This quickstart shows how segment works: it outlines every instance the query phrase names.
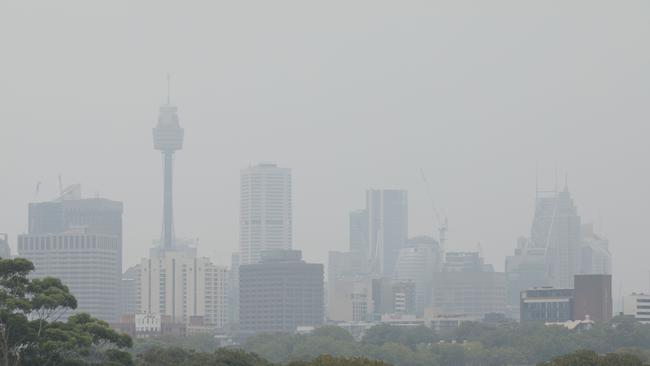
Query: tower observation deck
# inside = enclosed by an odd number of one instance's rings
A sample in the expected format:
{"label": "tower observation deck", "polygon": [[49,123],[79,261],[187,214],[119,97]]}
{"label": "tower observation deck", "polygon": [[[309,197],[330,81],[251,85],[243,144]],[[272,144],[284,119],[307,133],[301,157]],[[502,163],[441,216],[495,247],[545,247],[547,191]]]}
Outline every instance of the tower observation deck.
{"label": "tower observation deck", "polygon": [[171,105],[168,98],[167,103],[159,108],[158,124],[153,128],[153,134],[154,148],[161,151],[163,160],[164,172],[164,177],[163,181],[164,187],[163,222],[161,244],[164,249],[171,249],[174,245],[173,203],[173,163],[175,151],[182,149],[184,130],[180,127],[177,112],[177,107]]}

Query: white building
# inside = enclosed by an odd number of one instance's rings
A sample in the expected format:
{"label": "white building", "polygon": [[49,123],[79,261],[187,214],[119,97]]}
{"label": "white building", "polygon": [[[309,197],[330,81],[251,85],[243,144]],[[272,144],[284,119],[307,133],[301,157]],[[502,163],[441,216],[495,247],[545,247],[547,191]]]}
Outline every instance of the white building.
{"label": "white building", "polygon": [[120,268],[121,258],[121,242],[119,237],[96,234],[88,234],[85,229],[56,234],[27,234],[18,236],[18,255],[32,261],[36,270],[31,274],[34,278],[53,277],[60,279],[64,285],[68,286],[78,303],[77,309],[66,314],[68,316],[76,312],[85,312],[104,321],[112,322],[117,320],[119,308],[118,303],[121,272]]}
{"label": "white building", "polygon": [[209,258],[197,258],[192,250],[166,250],[141,261],[138,285],[138,312],[149,314],[158,314],[170,316],[173,322],[187,324],[192,316],[199,316],[204,318],[204,323],[214,328],[223,328],[226,322],[227,314],[227,271],[225,267],[217,266],[210,262]]}
{"label": "white building", "polygon": [[650,322],[650,294],[638,294],[634,293],[623,297],[623,314],[631,316],[640,321],[646,322]]}
{"label": "white building", "polygon": [[292,198],[291,171],[287,168],[281,168],[274,164],[260,164],[241,170],[240,181],[240,265],[259,263],[261,259],[261,253],[266,250],[282,249],[287,250],[292,248]]}

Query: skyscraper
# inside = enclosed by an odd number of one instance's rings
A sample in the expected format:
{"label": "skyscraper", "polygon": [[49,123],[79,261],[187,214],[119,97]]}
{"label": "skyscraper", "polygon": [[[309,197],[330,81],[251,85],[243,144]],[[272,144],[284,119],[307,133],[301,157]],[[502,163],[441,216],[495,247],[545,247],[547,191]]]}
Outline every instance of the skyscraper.
{"label": "skyscraper", "polygon": [[164,165],[163,194],[164,198],[163,211],[162,247],[168,249],[172,248],[174,244],[173,202],[173,163],[175,151],[182,149],[183,144],[184,130],[180,127],[177,112],[177,107],[171,105],[168,97],[167,103],[160,107],[159,114],[158,123],[153,129],[153,134],[154,148],[161,151]]}
{"label": "skyscraper", "polygon": [[122,218],[123,206],[121,202],[100,198],[81,199],[81,186],[75,185],[65,190],[57,200],[49,202],[30,203],[28,211],[29,232],[18,237],[18,254],[32,261],[36,267],[34,277],[43,277],[50,276],[60,278],[78,300],[78,311],[83,311],[106,321],[115,321],[119,314],[117,299],[118,299],[122,270]]}
{"label": "skyscraper", "polygon": [[531,235],[532,247],[545,249],[545,257],[546,273],[549,283],[553,286],[559,288],[572,288],[574,275],[578,273],[579,266],[581,239],[581,220],[567,187],[561,192],[539,192],[532,226]]}
{"label": "skyscraper", "polygon": [[368,246],[369,243],[368,238],[368,214],[367,210],[356,210],[349,213],[349,250],[352,252],[359,252],[367,256],[369,251]]}
{"label": "skyscraper", "polygon": [[69,288],[71,293],[77,298],[78,306],[75,312],[86,312],[97,318],[110,322],[117,320],[119,310],[118,303],[120,280],[119,259],[121,255],[119,237],[100,234],[93,234],[85,229],[77,229],[55,234],[26,234],[18,236],[18,254],[34,263],[35,269],[32,275],[37,278],[48,277],[58,278]]}
{"label": "skyscraper", "polygon": [[200,316],[204,318],[205,323],[216,328],[221,328],[225,325],[227,300],[227,276],[225,268],[212,264],[208,258],[197,258],[192,251],[176,250],[163,251],[163,256],[142,259],[140,265],[139,281],[141,292],[139,298],[139,312],[170,316],[174,322],[185,323],[189,322],[190,317]]}
{"label": "skyscraper", "polygon": [[291,171],[287,168],[281,168],[274,164],[258,164],[258,165],[242,169],[240,177],[240,239],[239,252],[241,265],[261,262],[261,252],[268,250],[287,250],[292,248],[292,198]]}
{"label": "skyscraper", "polygon": [[418,314],[423,314],[425,308],[430,307],[433,297],[433,279],[438,271],[439,273],[442,268],[442,249],[437,241],[430,237],[424,236],[410,238],[405,246],[399,251],[399,255],[395,267],[394,279],[399,282],[412,282],[415,287],[415,307]]}
{"label": "skyscraper", "polygon": [[368,224],[369,256],[372,268],[377,273],[386,276],[392,276],[399,251],[406,242],[408,234],[408,201],[407,192],[403,190],[368,190],[366,193],[366,210],[368,214]]}

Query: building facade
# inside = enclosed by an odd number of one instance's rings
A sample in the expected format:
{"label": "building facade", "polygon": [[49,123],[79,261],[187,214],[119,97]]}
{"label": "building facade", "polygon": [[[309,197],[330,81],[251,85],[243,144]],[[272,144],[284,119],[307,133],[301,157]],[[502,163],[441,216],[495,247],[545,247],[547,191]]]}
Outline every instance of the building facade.
{"label": "building facade", "polygon": [[262,252],[268,250],[288,250],[292,248],[292,198],[291,171],[287,168],[281,168],[274,164],[259,164],[241,170],[240,179],[240,235],[239,252],[241,264],[251,264],[260,262]]}
{"label": "building facade", "polygon": [[301,258],[301,252],[292,250],[265,251],[260,263],[240,265],[240,331],[245,334],[285,332],[293,334],[299,327],[308,326],[317,326],[323,324],[325,315],[324,310],[324,276],[322,264],[305,263]]}
{"label": "building facade", "polygon": [[4,233],[0,233],[0,258],[2,258],[6,259],[11,258],[11,253],[8,240],[8,235]]}
{"label": "building facade", "polygon": [[415,307],[418,315],[424,314],[424,309],[431,306],[433,295],[433,279],[436,273],[441,271],[442,267],[442,250],[437,241],[429,237],[416,237],[408,240],[405,247],[400,249],[395,268],[394,277],[395,281],[402,282],[411,282],[414,284],[416,297],[415,302]]}
{"label": "building facade", "polygon": [[118,297],[119,299],[121,244],[118,237],[98,234],[90,234],[84,230],[79,230],[56,234],[27,234],[18,236],[18,254],[34,263],[35,270],[32,274],[33,278],[52,277],[59,278],[70,290],[77,300],[78,304],[77,309],[66,314],[70,315],[76,312],[86,312],[102,320],[113,322],[117,320],[119,310]]}
{"label": "building facade", "polygon": [[543,288],[537,288],[526,290],[521,293],[520,318],[521,322],[530,322],[559,323],[569,321],[574,319],[573,312],[575,292],[574,289],[559,289],[547,287]]}
{"label": "building facade", "polygon": [[650,323],[650,295],[646,294],[638,294],[634,293],[623,297],[623,315],[631,316],[640,321],[646,323]]}
{"label": "building facade", "polygon": [[504,314],[506,309],[506,279],[504,273],[494,271],[491,265],[485,264],[479,254],[475,252],[451,252],[446,254],[442,272],[436,274],[433,283],[433,305],[434,313],[438,315],[457,314],[482,319],[486,314],[495,313]]}
{"label": "building facade", "polygon": [[575,275],[575,281],[574,320],[584,320],[588,318],[596,322],[606,322],[612,319],[613,309],[611,275],[599,275]]}
{"label": "building facade", "polygon": [[214,328],[224,328],[227,317],[227,268],[213,265],[208,258],[197,258],[193,251],[177,250],[165,250],[163,255],[142,259],[140,264],[139,283],[139,294],[138,313],[168,315],[173,322],[187,324],[192,316],[203,316],[205,324]]}
{"label": "building facade", "polygon": [[366,210],[368,217],[369,258],[373,272],[389,278],[393,275],[397,258],[408,237],[408,198],[407,191],[401,190],[367,190],[366,195]]}

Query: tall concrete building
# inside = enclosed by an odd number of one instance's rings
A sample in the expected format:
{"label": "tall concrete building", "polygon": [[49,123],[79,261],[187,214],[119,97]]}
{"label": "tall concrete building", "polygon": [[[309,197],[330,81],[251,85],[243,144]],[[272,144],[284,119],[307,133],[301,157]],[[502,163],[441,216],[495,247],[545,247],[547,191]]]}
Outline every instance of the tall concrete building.
{"label": "tall concrete building", "polygon": [[123,206],[121,202],[100,198],[81,199],[81,186],[75,185],[65,189],[57,200],[49,202],[30,203],[28,209],[28,233],[19,236],[18,254],[32,261],[36,268],[32,276],[39,277],[50,276],[60,278],[78,300],[78,311],[87,312],[94,316],[107,321],[115,321],[119,315],[118,301],[122,270],[122,218]]}
{"label": "tall concrete building", "polygon": [[407,192],[402,190],[367,190],[366,195],[366,210],[368,217],[369,258],[373,272],[389,277],[393,275],[399,251],[404,245],[408,236],[408,199]]}
{"label": "tall concrete building", "polygon": [[369,251],[368,244],[369,246],[368,233],[369,235],[368,226],[368,210],[356,210],[349,213],[349,250],[352,252],[359,252],[366,256],[368,255]]}
{"label": "tall concrete building", "polygon": [[165,315],[171,317],[173,322],[188,324],[191,317],[203,317],[205,324],[217,328],[224,328],[227,315],[227,271],[225,267],[216,266],[207,258],[197,258],[193,251],[178,249],[171,249],[163,251],[161,256],[153,256],[141,260],[139,278],[140,289],[138,311],[142,313]]}
{"label": "tall concrete building", "polygon": [[292,248],[292,196],[291,171],[287,168],[281,168],[274,164],[259,164],[241,170],[240,179],[240,240],[239,249],[240,261],[241,265],[259,263],[263,251],[272,250],[288,250]]}
{"label": "tall concrete building", "polygon": [[532,246],[530,240],[524,237],[520,237],[517,242],[517,246],[512,256],[507,256],[505,262],[505,269],[507,280],[507,304],[508,308],[507,315],[512,318],[517,318],[520,314],[520,298],[521,292],[532,288],[549,286],[549,282],[546,273],[546,249]]}
{"label": "tall concrete building", "polygon": [[123,206],[122,202],[101,198],[82,198],[81,191],[81,186],[77,184],[66,188],[57,200],[45,202],[30,203],[28,207],[28,234],[33,235],[58,234],[72,230],[83,229],[89,234],[105,235],[105,236],[117,237],[120,255],[118,265],[121,274],[122,268],[122,258],[123,226],[122,222]]}
{"label": "tall concrete building", "polygon": [[545,257],[546,273],[549,282],[553,287],[562,288],[573,288],[573,276],[579,272],[580,251],[581,243],[581,220],[567,187],[561,192],[538,192],[536,208],[531,231],[531,239],[533,247],[544,248],[546,253]]}
{"label": "tall concrete building", "polygon": [[11,253],[8,241],[8,235],[4,233],[0,233],[0,258],[2,258],[7,259],[11,257]]}
{"label": "tall concrete building", "polygon": [[240,330],[245,334],[286,332],[291,333],[296,331],[300,326],[318,326],[323,324],[325,316],[324,309],[324,277],[323,264],[307,263],[302,260],[300,251],[290,250],[265,251],[260,263],[250,264],[244,264],[240,266]]}
{"label": "tall concrete building", "polygon": [[436,272],[440,272],[442,268],[442,249],[437,241],[430,237],[422,236],[409,239],[404,248],[400,249],[395,268],[394,279],[398,282],[412,282],[415,287],[415,307],[418,314],[422,315],[425,309],[431,306],[433,291],[433,282]]}
{"label": "tall concrete building", "polygon": [[575,298],[573,315],[575,320],[584,320],[588,317],[592,320],[598,322],[605,322],[611,320],[613,313],[612,286],[612,276],[607,274],[601,275],[597,274],[591,275],[575,275]]}
{"label": "tall concrete building", "polygon": [[49,277],[59,278],[70,290],[77,300],[78,304],[76,311],[67,313],[66,316],[76,312],[86,312],[97,318],[110,322],[116,321],[119,314],[118,298],[121,272],[119,268],[121,254],[119,237],[92,233],[84,229],[79,229],[53,234],[27,234],[18,236],[18,252],[20,256],[28,259],[34,263],[35,270],[31,275],[36,278]]}
{"label": "tall concrete building", "polygon": [[434,278],[433,301],[433,311],[439,315],[454,314],[463,315],[477,319],[483,318],[486,314],[495,313],[504,314],[506,309],[506,288],[505,273],[494,272],[492,265],[486,264],[477,252],[450,252],[446,254],[442,272],[436,274]]}
{"label": "tall concrete building", "polygon": [[581,274],[612,274],[612,261],[608,246],[608,240],[597,235],[594,231],[593,224],[588,223],[581,226],[581,246],[579,272]]}

